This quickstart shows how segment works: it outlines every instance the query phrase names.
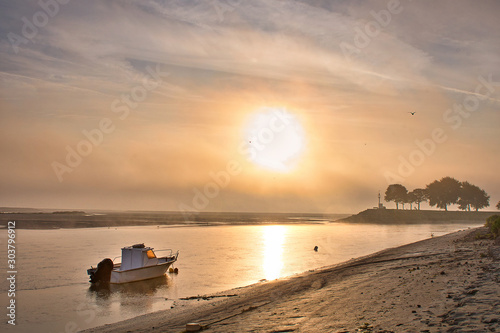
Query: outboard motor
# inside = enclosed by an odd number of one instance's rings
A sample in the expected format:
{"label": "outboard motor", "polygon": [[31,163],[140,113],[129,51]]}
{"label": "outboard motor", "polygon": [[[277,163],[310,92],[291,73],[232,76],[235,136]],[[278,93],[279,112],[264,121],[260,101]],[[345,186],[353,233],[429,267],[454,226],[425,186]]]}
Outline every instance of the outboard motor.
{"label": "outboard motor", "polygon": [[89,268],[88,273],[90,276],[90,282],[93,283],[109,283],[110,281],[111,272],[112,272],[114,265],[112,260],[108,258],[107,258],[103,260],[97,265],[97,269],[90,269]]}

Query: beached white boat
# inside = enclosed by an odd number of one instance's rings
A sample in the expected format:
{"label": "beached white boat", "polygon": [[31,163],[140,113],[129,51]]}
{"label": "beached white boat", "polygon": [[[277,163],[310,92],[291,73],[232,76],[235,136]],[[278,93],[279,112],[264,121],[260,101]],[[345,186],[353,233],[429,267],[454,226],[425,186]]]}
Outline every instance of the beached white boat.
{"label": "beached white boat", "polygon": [[114,264],[114,260],[107,258],[101,261],[96,268],[92,267],[86,271],[90,277],[90,283],[105,283],[118,284],[145,280],[155,278],[164,275],[170,266],[177,260],[179,252],[173,253],[173,250],[160,250],[156,252],[168,251],[167,255],[158,258],[151,247],[145,247],[143,243],[130,246],[124,247],[122,249],[121,263]]}

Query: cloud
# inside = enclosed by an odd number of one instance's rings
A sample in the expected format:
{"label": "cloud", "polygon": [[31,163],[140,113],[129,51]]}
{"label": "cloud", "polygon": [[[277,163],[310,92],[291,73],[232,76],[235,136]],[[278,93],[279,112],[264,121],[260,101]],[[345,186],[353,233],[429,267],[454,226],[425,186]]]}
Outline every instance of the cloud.
{"label": "cloud", "polygon": [[[8,171],[0,177],[0,184],[18,188],[12,204],[35,197],[26,193],[50,193],[59,199],[69,193],[81,199],[93,192],[115,197],[118,189],[128,193],[127,202],[132,202],[134,193],[141,193],[156,203],[147,207],[176,209],[176,193],[189,202],[192,190],[210,181],[209,172],[223,169],[229,160],[235,159],[247,168],[212,206],[218,209],[245,210],[245,204],[256,210],[277,207],[303,209],[309,204],[319,210],[329,207],[363,207],[377,191],[385,186],[384,171],[397,169],[399,156],[408,156],[415,147],[415,141],[427,138],[435,127],[445,128],[450,139],[406,180],[412,186],[449,169],[461,175],[492,173],[470,163],[460,167],[461,154],[451,147],[480,146],[479,155],[493,165],[497,158],[495,133],[489,129],[495,124],[498,94],[494,95],[455,132],[443,119],[443,113],[468,95],[478,96],[474,91],[478,75],[500,77],[498,3],[490,0],[475,4],[465,1],[401,2],[401,11],[392,15],[389,24],[380,27],[356,53],[347,56],[340,45],[355,45],[360,32],[374,26],[374,14],[387,9],[387,1],[352,2],[334,1],[180,1],[71,1],[15,53],[7,38],[0,41],[1,116],[2,146],[1,165]],[[263,105],[286,107],[301,118],[308,135],[308,148],[299,171],[289,176],[268,175],[249,163],[237,150],[246,116]],[[102,118],[111,118],[117,129],[60,185],[50,166],[52,161],[64,161],[67,146],[74,146],[85,138],[81,131],[96,128]],[[113,112],[112,103],[140,85],[148,71],[158,65],[166,74],[162,84],[155,89],[122,120]],[[31,19],[40,8],[36,2],[1,3],[0,31],[4,37],[10,32],[21,34],[24,17]],[[119,208],[121,199],[102,201]],[[478,177],[482,184],[488,184],[488,177]],[[8,191],[4,190],[0,197],[8,199]],[[416,117],[410,117],[408,111],[417,111]]]}
{"label": "cloud", "polygon": [[[83,4],[77,1],[55,17],[39,35],[32,54],[24,53],[26,60],[33,62],[30,67],[25,60],[18,67],[36,68],[32,75],[41,76],[45,73],[60,72],[61,65],[66,69],[94,79],[115,81],[117,77],[130,76],[136,74],[130,60],[134,59],[185,67],[278,79],[291,79],[300,78],[314,83],[344,85],[346,81],[358,86],[368,84],[373,77],[400,81],[409,80],[426,64],[426,55],[382,31],[370,47],[363,49],[363,56],[353,62],[345,58],[338,45],[343,42],[352,42],[355,32],[352,28],[360,23],[349,17],[294,2],[280,3],[265,1],[241,3],[222,14],[214,6],[200,2],[189,6],[177,1],[161,5],[155,2],[125,5],[117,2]],[[406,59],[399,66],[397,59]],[[38,44],[51,47],[38,48]],[[404,72],[408,72],[406,77],[400,77]],[[78,74],[74,82],[81,78]],[[392,49],[388,55],[386,49]]]}

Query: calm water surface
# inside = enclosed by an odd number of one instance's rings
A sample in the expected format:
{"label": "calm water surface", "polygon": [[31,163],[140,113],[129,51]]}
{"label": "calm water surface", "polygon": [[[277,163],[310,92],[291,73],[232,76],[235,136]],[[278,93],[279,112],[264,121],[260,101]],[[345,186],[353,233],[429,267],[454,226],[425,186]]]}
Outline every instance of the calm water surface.
{"label": "calm water surface", "polygon": [[[132,227],[46,230],[17,230],[17,325],[13,327],[4,321],[0,327],[13,332],[70,332],[114,322],[147,313],[170,308],[175,300],[181,297],[201,295],[256,283],[263,279],[270,280],[337,263],[384,249],[455,231],[479,225],[463,224],[387,225],[333,223],[335,224],[304,225],[209,226],[205,227],[178,226],[162,227]],[[179,270],[179,275],[167,274],[164,278],[124,285],[114,286],[108,291],[93,291],[89,286],[86,269],[107,257],[113,258],[121,254],[120,247],[142,242],[158,250],[168,248],[180,251],[179,260],[175,265]],[[6,279],[1,279],[1,305],[4,310],[8,300]],[[0,233],[2,247],[6,247],[7,232],[3,229]],[[6,273],[6,251],[2,251],[3,255],[0,267]],[[312,251],[317,244],[319,252]]]}

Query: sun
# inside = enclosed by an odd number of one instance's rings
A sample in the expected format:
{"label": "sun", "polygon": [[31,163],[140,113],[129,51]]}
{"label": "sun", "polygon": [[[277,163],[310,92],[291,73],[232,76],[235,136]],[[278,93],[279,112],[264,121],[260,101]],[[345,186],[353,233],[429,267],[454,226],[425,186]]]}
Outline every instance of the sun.
{"label": "sun", "polygon": [[303,128],[296,116],[289,112],[284,108],[266,107],[262,107],[255,112],[248,120],[245,130],[245,136],[249,160],[257,165],[274,171],[283,172],[289,172],[295,167],[302,152],[305,146],[305,137]]}

